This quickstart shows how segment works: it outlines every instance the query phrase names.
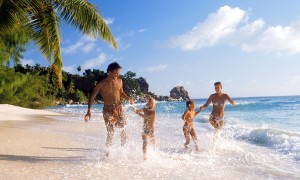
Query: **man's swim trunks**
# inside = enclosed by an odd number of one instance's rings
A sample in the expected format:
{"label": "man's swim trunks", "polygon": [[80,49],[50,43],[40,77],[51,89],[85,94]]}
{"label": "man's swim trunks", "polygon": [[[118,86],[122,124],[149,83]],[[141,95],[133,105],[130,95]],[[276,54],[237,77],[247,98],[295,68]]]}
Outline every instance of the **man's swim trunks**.
{"label": "man's swim trunks", "polygon": [[150,129],[143,129],[142,134],[144,135],[153,136],[154,135],[154,131]]}
{"label": "man's swim trunks", "polygon": [[112,124],[117,126],[122,127],[126,125],[125,114],[124,115],[124,110],[121,103],[120,104],[104,105],[103,108],[103,116],[105,120]]}

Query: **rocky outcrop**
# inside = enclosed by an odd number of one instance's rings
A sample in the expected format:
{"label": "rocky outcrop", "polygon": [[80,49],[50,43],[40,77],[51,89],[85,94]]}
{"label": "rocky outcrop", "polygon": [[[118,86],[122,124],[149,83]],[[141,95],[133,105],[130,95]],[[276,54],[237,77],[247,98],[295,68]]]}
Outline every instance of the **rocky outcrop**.
{"label": "rocky outcrop", "polygon": [[140,88],[141,92],[145,94],[147,94],[149,91],[149,84],[147,83],[145,78],[141,77],[137,79],[139,80],[138,81]]}
{"label": "rocky outcrop", "polygon": [[170,96],[172,99],[185,100],[191,99],[190,98],[187,91],[185,90],[183,86],[176,86],[178,87],[174,87],[170,92]]}

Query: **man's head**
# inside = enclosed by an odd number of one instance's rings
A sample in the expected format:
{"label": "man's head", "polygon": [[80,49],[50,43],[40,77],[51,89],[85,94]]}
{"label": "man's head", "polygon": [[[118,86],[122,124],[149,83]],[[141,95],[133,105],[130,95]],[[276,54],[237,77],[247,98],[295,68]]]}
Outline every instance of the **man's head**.
{"label": "man's head", "polygon": [[122,67],[116,62],[112,62],[114,63],[109,64],[107,69],[107,73],[110,75],[112,75],[116,77],[118,77],[120,74],[120,70]]}

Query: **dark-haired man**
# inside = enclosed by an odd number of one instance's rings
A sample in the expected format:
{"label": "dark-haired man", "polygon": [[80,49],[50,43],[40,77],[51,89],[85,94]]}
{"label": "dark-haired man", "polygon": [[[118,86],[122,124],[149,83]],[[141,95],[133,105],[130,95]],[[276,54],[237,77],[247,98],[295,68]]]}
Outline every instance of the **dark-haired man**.
{"label": "dark-haired man", "polygon": [[93,92],[89,99],[87,113],[85,117],[85,122],[88,122],[91,116],[91,111],[92,103],[94,99],[99,92],[102,97],[104,102],[103,111],[103,115],[105,123],[107,129],[107,133],[106,146],[110,147],[112,143],[112,139],[114,135],[114,128],[116,127],[121,128],[121,145],[123,146],[126,142],[127,138],[127,134],[125,129],[126,121],[124,115],[124,111],[122,105],[121,98],[128,100],[132,105],[133,101],[126,95],[123,90],[123,83],[121,78],[119,78],[121,67],[117,62],[114,62],[109,65],[107,69],[108,77],[102,81],[97,83],[93,90]]}

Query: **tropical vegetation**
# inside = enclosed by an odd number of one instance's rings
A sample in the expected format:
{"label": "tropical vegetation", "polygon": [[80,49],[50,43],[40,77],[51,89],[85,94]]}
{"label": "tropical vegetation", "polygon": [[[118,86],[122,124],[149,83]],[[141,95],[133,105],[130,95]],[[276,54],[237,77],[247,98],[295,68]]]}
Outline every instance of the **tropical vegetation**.
{"label": "tropical vegetation", "polygon": [[61,55],[59,25],[63,21],[71,25],[85,34],[91,35],[95,38],[99,36],[104,40],[108,42],[115,48],[117,48],[113,35],[95,6],[86,0],[0,0],[0,65],[8,65],[11,59],[17,65],[22,57],[22,54],[25,50],[25,45],[32,41],[35,43],[50,65],[52,73],[52,80],[58,87],[62,88],[62,71],[63,61]]}
{"label": "tropical vegetation", "polygon": [[[38,63],[34,66],[18,64],[12,68],[5,66],[0,67],[0,104],[10,104],[32,108],[40,108],[59,104],[74,103],[86,103],[96,83],[107,77],[105,72],[98,69],[85,69],[82,75],[68,73],[62,70],[62,87],[57,89],[55,82],[52,81],[53,73],[50,66],[48,67],[41,67]],[[136,79],[136,73],[129,71],[121,76],[125,93],[131,97],[135,98],[143,96],[139,82],[142,77]],[[98,96],[94,99],[98,102],[101,102],[102,96]]]}

